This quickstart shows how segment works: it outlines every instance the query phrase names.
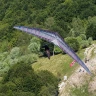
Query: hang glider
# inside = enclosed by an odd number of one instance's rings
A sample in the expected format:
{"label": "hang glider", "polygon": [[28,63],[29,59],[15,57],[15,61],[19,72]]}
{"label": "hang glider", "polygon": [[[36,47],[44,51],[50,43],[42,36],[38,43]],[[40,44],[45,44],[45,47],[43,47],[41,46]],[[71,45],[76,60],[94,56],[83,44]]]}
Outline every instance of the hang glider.
{"label": "hang glider", "polygon": [[77,62],[79,63],[77,64],[79,64],[90,74],[92,73],[90,71],[80,58],[76,55],[78,54],[75,54],[75,53],[68,45],[57,32],[52,32],[45,30],[35,28],[31,28],[23,26],[14,26],[14,28],[25,32],[28,33],[29,33],[38,37],[52,43],[58,46],[59,47],[66,53],[70,56]]}

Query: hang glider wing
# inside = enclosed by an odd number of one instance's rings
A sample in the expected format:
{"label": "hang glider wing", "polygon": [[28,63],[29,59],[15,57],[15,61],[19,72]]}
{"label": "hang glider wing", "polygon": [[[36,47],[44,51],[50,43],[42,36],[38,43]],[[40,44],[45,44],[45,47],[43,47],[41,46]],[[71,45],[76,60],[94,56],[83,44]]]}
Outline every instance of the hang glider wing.
{"label": "hang glider wing", "polygon": [[79,63],[77,64],[79,64],[90,74],[92,73],[90,71],[80,58],[76,55],[78,54],[75,54],[75,53],[68,45],[57,32],[52,32],[45,30],[38,29],[36,28],[32,28],[21,26],[16,26],[13,28],[20,30],[34,35],[40,38],[52,43],[58,46],[59,47],[65,52],[69,55],[75,60],[77,60],[75,61]]}

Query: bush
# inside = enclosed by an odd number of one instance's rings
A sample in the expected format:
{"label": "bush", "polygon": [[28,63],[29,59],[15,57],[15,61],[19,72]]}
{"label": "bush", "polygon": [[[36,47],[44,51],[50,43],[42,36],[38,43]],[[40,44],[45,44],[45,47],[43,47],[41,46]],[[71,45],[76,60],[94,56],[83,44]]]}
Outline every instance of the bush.
{"label": "bush", "polygon": [[40,50],[40,40],[38,38],[34,37],[33,37],[30,42],[30,46],[29,44],[28,49],[31,53],[38,53]]}
{"label": "bush", "polygon": [[80,47],[78,40],[74,37],[68,37],[66,38],[65,39],[65,40],[68,44],[74,51],[78,51]]}
{"label": "bush", "polygon": [[33,53],[38,53],[38,52],[40,49],[40,45],[38,45],[38,44],[34,42],[32,43],[28,46],[28,50]]}
{"label": "bush", "polygon": [[11,50],[10,55],[10,57],[13,59],[19,56],[20,52],[20,48],[19,47],[15,47]]}
{"label": "bush", "polygon": [[82,40],[81,44],[81,48],[87,48],[89,46],[89,42],[86,40]]}
{"label": "bush", "polygon": [[[19,62],[19,63],[12,66],[10,70],[9,68],[8,74],[5,75],[1,85],[0,88],[0,92],[7,94],[9,96],[18,96],[16,95],[20,96],[55,96],[56,92],[57,94],[58,86],[58,79],[51,73],[47,71],[40,71],[38,74],[34,72],[34,71],[31,66],[28,66],[30,65],[25,63],[25,62]],[[46,92],[48,92],[48,95],[47,94]],[[17,95],[14,94],[16,93]],[[47,95],[44,95],[45,94]],[[52,95],[49,95],[50,94]]]}
{"label": "bush", "polygon": [[92,37],[89,37],[88,39],[89,45],[91,45],[93,40]]}
{"label": "bush", "polygon": [[6,94],[0,93],[0,96],[6,96]]}
{"label": "bush", "polygon": [[37,61],[38,57],[38,55],[36,54],[27,54],[29,55],[24,55],[19,58],[19,62],[23,61],[24,62],[28,64],[32,64],[33,62]]}
{"label": "bush", "polygon": [[38,92],[38,96],[55,96],[57,94],[58,90],[58,79],[51,73],[46,70],[42,70],[44,71],[40,71],[38,74],[39,78],[41,78],[42,83],[41,81],[42,85],[42,86],[39,93]]}
{"label": "bush", "polygon": [[3,52],[8,51],[8,42],[7,41],[3,41],[2,44],[0,41],[0,52]]}
{"label": "bush", "polygon": [[81,34],[80,37],[83,39],[81,40],[86,40],[86,35],[85,34]]}
{"label": "bush", "polygon": [[54,46],[54,50],[55,54],[61,53],[62,51],[58,46]]}
{"label": "bush", "polygon": [[43,86],[42,85],[40,92],[39,91],[38,96],[52,96],[48,88],[49,87]]}
{"label": "bush", "polygon": [[86,31],[86,35],[87,39],[90,37],[92,37],[93,40],[96,40],[96,24],[90,24],[87,29]]}
{"label": "bush", "polygon": [[35,94],[31,92],[25,92],[21,91],[23,92],[14,92],[14,95],[12,96],[35,96]]}
{"label": "bush", "polygon": [[9,91],[10,90],[14,91],[15,89],[16,91],[16,87],[15,83],[14,83],[10,81],[4,84],[3,85],[0,91],[2,91],[2,93],[5,93]]}
{"label": "bush", "polygon": [[88,91],[88,84],[86,84],[84,85],[79,88],[72,88],[71,93],[70,95],[73,96],[94,96],[91,92],[91,95]]}

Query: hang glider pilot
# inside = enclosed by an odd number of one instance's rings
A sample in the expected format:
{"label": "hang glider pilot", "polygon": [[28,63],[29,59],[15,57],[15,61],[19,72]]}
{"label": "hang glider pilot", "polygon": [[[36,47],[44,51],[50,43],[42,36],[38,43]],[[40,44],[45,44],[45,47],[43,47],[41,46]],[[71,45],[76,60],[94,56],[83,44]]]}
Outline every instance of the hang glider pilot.
{"label": "hang glider pilot", "polygon": [[44,45],[45,50],[46,54],[48,57],[49,60],[50,58],[50,50],[48,46],[46,45]]}

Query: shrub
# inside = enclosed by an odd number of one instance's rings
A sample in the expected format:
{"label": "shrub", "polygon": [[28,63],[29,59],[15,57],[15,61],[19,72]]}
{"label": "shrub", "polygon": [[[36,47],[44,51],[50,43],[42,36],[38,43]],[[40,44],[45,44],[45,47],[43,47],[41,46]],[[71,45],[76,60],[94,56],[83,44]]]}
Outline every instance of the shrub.
{"label": "shrub", "polygon": [[85,34],[81,34],[80,37],[83,39],[81,40],[86,40],[86,35]]}
{"label": "shrub", "polygon": [[19,56],[20,52],[20,48],[19,47],[15,47],[11,50],[10,55],[10,57],[13,59]]}
{"label": "shrub", "polygon": [[93,40],[92,37],[89,37],[88,39],[89,45],[91,45]]}
{"label": "shrub", "polygon": [[57,54],[62,52],[62,51],[58,46],[54,46],[54,52]]}
{"label": "shrub", "polygon": [[89,46],[89,42],[86,40],[82,40],[81,44],[81,48],[87,48]]}
{"label": "shrub", "polygon": [[66,38],[65,39],[65,40],[68,44],[74,51],[78,51],[80,47],[78,40],[74,37],[68,37]]}
{"label": "shrub", "polygon": [[32,43],[28,46],[28,50],[33,53],[38,53],[38,52],[40,49],[40,45],[38,45],[38,44],[34,42]]}
{"label": "shrub", "polygon": [[32,64],[33,62],[37,61],[38,55],[36,54],[27,54],[29,55],[24,55],[19,58],[19,62],[23,61],[24,62],[28,64]]}
{"label": "shrub", "polygon": [[[24,62],[19,62],[19,63],[12,66],[10,70],[9,68],[8,74],[5,75],[1,85],[0,88],[0,92],[7,94],[9,96],[18,96],[16,95],[21,96],[46,96],[44,95],[49,96],[55,96],[56,93],[57,95],[58,85],[58,79],[51,73],[47,71],[40,71],[38,74],[34,72],[34,71],[31,66],[30,66]],[[48,93],[48,94],[46,93],[47,91]],[[14,94],[16,93],[17,95]]]}
{"label": "shrub", "polygon": [[30,43],[28,47],[28,50],[32,53],[38,53],[40,50],[40,40],[38,38],[34,37],[30,40]]}

